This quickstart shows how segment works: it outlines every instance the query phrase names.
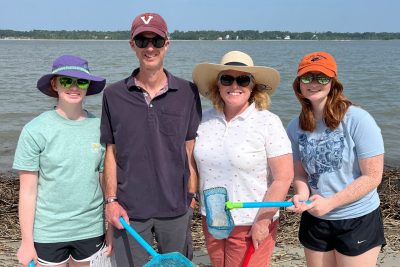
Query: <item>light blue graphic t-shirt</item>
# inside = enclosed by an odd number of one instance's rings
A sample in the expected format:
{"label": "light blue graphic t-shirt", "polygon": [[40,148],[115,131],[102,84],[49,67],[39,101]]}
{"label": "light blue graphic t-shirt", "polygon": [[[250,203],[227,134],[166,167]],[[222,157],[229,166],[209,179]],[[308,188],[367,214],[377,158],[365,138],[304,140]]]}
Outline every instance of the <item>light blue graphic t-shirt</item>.
{"label": "light blue graphic t-shirt", "polygon": [[[308,175],[308,184],[312,195],[318,194],[324,197],[328,197],[340,191],[349,185],[356,179],[361,176],[358,160],[379,155],[384,153],[384,145],[380,129],[370,114],[364,110],[358,107],[350,106],[343,120],[336,129],[332,130],[327,127],[323,121],[317,121],[317,129],[312,132],[304,131],[299,128],[299,118],[295,118],[289,123],[287,131],[292,144],[293,156],[295,160],[301,160],[304,169]],[[320,218],[325,219],[334,220],[354,218],[362,216],[371,212],[379,206],[380,202],[376,188],[361,199],[333,210]]]}

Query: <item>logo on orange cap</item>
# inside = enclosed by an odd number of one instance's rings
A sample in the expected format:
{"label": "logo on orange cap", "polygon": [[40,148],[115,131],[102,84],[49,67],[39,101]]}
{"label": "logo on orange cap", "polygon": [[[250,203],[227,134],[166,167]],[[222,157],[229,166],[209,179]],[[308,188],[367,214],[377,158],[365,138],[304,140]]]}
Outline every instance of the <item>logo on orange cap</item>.
{"label": "logo on orange cap", "polygon": [[304,56],[300,62],[298,67],[297,78],[309,72],[320,72],[330,77],[337,77],[337,67],[336,62],[332,55],[326,52],[314,52]]}

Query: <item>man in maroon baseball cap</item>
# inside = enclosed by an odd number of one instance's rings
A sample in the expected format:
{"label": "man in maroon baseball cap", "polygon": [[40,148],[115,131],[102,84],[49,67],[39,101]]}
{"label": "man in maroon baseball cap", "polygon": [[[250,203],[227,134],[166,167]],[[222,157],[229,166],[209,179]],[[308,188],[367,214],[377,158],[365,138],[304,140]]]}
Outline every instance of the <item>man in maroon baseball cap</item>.
{"label": "man in maroon baseball cap", "polygon": [[197,187],[197,177],[194,164],[193,149],[198,126],[201,120],[201,107],[199,94],[196,85],[186,80],[176,77],[164,68],[163,61],[170,43],[168,39],[168,29],[165,20],[157,13],[144,13],[136,17],[132,22],[130,44],[138,60],[140,66],[128,77],[107,87],[104,91],[101,127],[101,142],[107,144],[105,160],[104,179],[105,189],[106,217],[109,224],[114,226],[113,248],[117,266],[144,266],[148,260],[148,254],[123,228],[118,219],[121,215],[151,245],[155,235],[160,253],[171,252],[179,252],[192,259],[192,245],[190,228]]}
{"label": "man in maroon baseball cap", "polygon": [[168,34],[168,32],[167,25],[165,21],[159,14],[153,13],[144,13],[136,17],[132,23],[131,30],[131,39],[135,37],[137,35],[144,32],[153,32],[164,38],[167,38]]}

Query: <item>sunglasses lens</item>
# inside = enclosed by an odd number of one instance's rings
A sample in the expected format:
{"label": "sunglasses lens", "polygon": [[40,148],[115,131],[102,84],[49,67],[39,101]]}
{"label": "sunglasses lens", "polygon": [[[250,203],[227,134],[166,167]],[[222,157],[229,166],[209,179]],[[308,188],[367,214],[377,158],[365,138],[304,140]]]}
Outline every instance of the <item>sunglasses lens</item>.
{"label": "sunglasses lens", "polygon": [[144,48],[147,47],[147,46],[149,42],[149,40],[148,39],[141,36],[137,36],[139,37],[135,37],[134,39],[136,46],[140,48]]}
{"label": "sunglasses lens", "polygon": [[306,76],[302,76],[300,77],[300,81],[304,84],[308,84],[312,82],[313,78],[312,76],[308,75]]}
{"label": "sunglasses lens", "polygon": [[330,78],[325,76],[320,76],[316,77],[316,78],[319,84],[324,85],[328,84],[330,82]]}
{"label": "sunglasses lens", "polygon": [[220,81],[222,85],[227,86],[231,86],[236,79],[237,84],[242,87],[245,87],[249,85],[251,81],[251,77],[248,75],[243,75],[235,77],[234,77],[230,75],[221,75],[220,77]]}
{"label": "sunglasses lens", "polygon": [[153,43],[154,47],[158,48],[162,48],[165,44],[165,39],[159,36],[158,37],[154,37],[152,40],[152,45]]}
{"label": "sunglasses lens", "polygon": [[90,81],[85,79],[77,79],[76,83],[78,87],[78,88],[86,90],[86,88],[87,90],[90,84]]}
{"label": "sunglasses lens", "polygon": [[323,85],[327,85],[331,80],[332,79],[328,77],[323,75],[305,75],[300,77],[300,81],[304,84],[308,84],[312,82],[315,79],[319,84]]}
{"label": "sunglasses lens", "polygon": [[228,86],[232,85],[234,80],[235,80],[235,77],[228,75],[221,75],[220,77],[220,81],[222,85],[227,86]]}
{"label": "sunglasses lens", "polygon": [[248,86],[249,85],[251,80],[250,76],[246,75],[244,75],[236,77],[236,81],[239,86],[244,87]]}
{"label": "sunglasses lens", "polygon": [[134,39],[136,46],[140,48],[145,48],[148,46],[149,42],[151,42],[155,48],[162,48],[165,44],[165,42],[166,40],[160,36],[152,37],[154,38],[147,38],[143,36],[138,36],[134,38]]}
{"label": "sunglasses lens", "polygon": [[89,85],[90,85],[90,81],[85,79],[76,79],[69,77],[60,77],[59,80],[60,84],[63,88],[68,89],[74,84],[76,84],[77,87],[84,90],[88,89]]}
{"label": "sunglasses lens", "polygon": [[62,87],[66,88],[67,89],[71,87],[73,82],[73,79],[68,77],[61,77],[60,76],[59,81]]}

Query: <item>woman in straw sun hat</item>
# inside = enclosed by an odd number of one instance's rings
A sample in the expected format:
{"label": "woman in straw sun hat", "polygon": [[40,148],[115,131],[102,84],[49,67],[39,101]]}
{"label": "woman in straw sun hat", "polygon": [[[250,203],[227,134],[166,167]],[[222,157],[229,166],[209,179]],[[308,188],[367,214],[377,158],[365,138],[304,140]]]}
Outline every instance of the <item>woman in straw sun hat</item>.
{"label": "woman in straw sun hat", "polygon": [[205,112],[198,131],[194,152],[199,174],[200,183],[201,209],[203,217],[203,229],[206,239],[207,247],[213,266],[241,266],[246,251],[252,241],[256,250],[250,261],[250,266],[268,266],[275,243],[278,225],[278,208],[232,210],[235,226],[228,238],[221,240],[214,238],[207,228],[205,221],[206,212],[204,206],[203,191],[212,187],[226,187],[229,200],[242,202],[267,201],[281,201],[285,199],[293,176],[291,145],[279,117],[267,110],[270,102],[270,97],[279,84],[280,78],[278,71],[270,67],[254,66],[253,61],[249,55],[239,51],[231,51],[223,56],[220,64],[205,63],[196,65],[192,73],[193,79],[202,95],[212,101],[213,108]]}
{"label": "woman in straw sun hat", "polygon": [[57,103],[54,109],[44,112],[24,126],[19,139],[14,159],[13,168],[19,171],[20,183],[19,216],[22,240],[17,256],[20,263],[25,267],[33,259],[37,266],[72,266],[89,266],[89,257],[104,248],[103,196],[99,179],[99,175],[103,167],[104,147],[99,143],[100,135],[100,120],[82,107],[85,96],[101,93],[105,85],[106,79],[90,74],[87,60],[71,55],[62,55],[53,62],[52,72],[41,77],[37,83],[37,88],[46,95],[57,99]]}
{"label": "woman in straw sun hat", "polygon": [[[338,78],[336,60],[328,52],[319,51],[304,55],[299,64],[297,74],[293,84],[293,90],[301,105],[301,114],[289,123],[288,134],[292,143],[295,175],[294,182],[296,193],[293,198],[295,206],[287,209],[302,214],[299,232],[299,238],[304,247],[308,266],[375,266],[380,249],[385,243],[379,197],[376,190],[382,179],[384,156],[384,146],[380,130],[373,118],[364,110],[354,105],[343,95],[343,86]],[[310,199],[312,204],[299,202]]]}

